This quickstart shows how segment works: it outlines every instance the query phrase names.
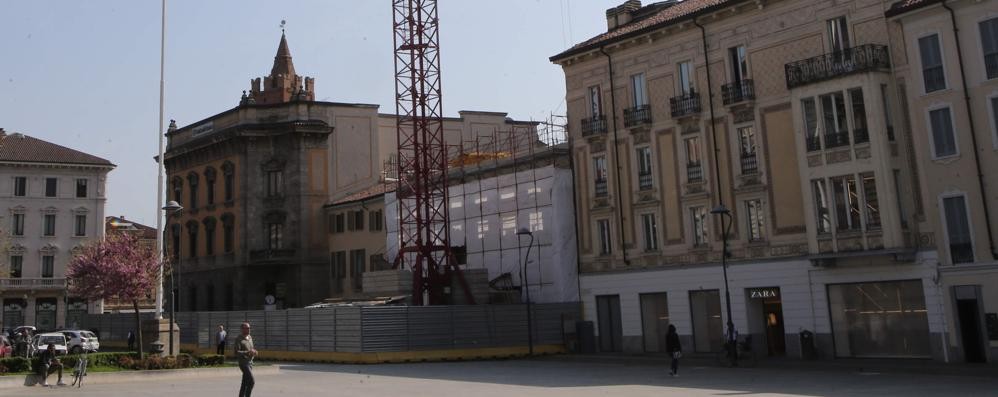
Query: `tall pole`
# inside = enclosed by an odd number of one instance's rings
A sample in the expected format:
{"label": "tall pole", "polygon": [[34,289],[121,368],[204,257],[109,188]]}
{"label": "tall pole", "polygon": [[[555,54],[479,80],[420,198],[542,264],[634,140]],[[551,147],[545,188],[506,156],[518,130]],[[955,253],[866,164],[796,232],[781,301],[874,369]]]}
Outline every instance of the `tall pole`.
{"label": "tall pole", "polygon": [[727,228],[725,225],[725,218],[731,218],[730,211],[722,205],[710,211],[713,213],[721,215],[722,241],[722,269],[724,281],[727,319],[727,330],[726,347],[732,359],[732,365],[737,366],[738,355],[737,350],[737,338],[734,332],[734,326],[732,316],[730,293],[727,271],[726,259],[728,254],[728,240],[729,230],[733,223],[733,219],[728,219]]}
{"label": "tall pole", "polygon": [[528,271],[529,255],[534,239],[532,232],[524,229],[517,233],[518,236],[525,235],[529,235],[530,239],[523,264],[523,286],[525,291],[528,337],[528,348],[529,356],[532,356],[534,352],[532,318],[531,301],[529,292]]}
{"label": "tall pole", "polygon": [[157,221],[156,246],[159,262],[158,276],[159,284],[157,288],[155,318],[160,321],[163,317],[163,278],[164,274],[163,263],[163,249],[164,215],[162,207],[164,200],[164,191],[165,167],[163,133],[164,135],[164,108],[165,86],[165,44],[166,22],[166,0],[161,0],[161,46],[159,100],[159,124],[157,132],[158,148],[157,193],[157,203],[156,207]]}

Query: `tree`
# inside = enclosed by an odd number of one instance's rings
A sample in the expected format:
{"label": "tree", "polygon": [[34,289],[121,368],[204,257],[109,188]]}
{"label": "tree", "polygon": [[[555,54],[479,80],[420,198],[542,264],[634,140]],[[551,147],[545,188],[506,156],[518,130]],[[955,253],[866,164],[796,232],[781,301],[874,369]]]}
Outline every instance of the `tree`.
{"label": "tree", "polygon": [[[105,299],[118,299],[125,302],[132,302],[136,323],[136,330],[142,329],[138,303],[148,292],[159,285],[159,272],[160,260],[154,248],[141,244],[137,236],[129,233],[115,233],[106,236],[104,240],[94,241],[83,246],[79,253],[69,262],[67,274],[70,293],[93,301]],[[141,332],[136,332],[138,340],[139,352],[141,359],[143,342]]]}

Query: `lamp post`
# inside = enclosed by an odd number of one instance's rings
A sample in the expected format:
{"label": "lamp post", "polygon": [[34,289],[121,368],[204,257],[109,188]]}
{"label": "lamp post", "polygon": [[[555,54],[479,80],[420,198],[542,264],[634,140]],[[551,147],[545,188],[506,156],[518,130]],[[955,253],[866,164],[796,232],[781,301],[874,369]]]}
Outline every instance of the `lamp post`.
{"label": "lamp post", "polygon": [[531,302],[529,292],[529,284],[527,280],[528,275],[527,266],[529,259],[529,253],[534,241],[534,237],[531,231],[526,228],[520,228],[516,234],[518,237],[525,235],[530,236],[530,239],[523,264],[523,286],[525,290],[526,298],[527,323],[528,331],[528,352],[531,357],[533,354],[533,334],[532,319]]}
{"label": "lamp post", "polygon": [[[729,350],[731,357],[733,366],[737,366],[738,355],[737,352],[737,338],[734,332],[735,330],[732,317],[731,303],[726,261],[728,254],[728,236],[733,223],[730,210],[722,204],[711,210],[710,213],[721,216],[722,240],[723,245],[721,262],[724,281],[727,318],[727,331],[726,346]],[[725,224],[725,217],[728,221],[726,228]]]}
{"label": "lamp post", "polygon": [[[171,280],[170,305],[169,348],[170,355],[173,355],[174,349],[174,340],[175,310],[176,302],[174,282],[176,275],[175,273],[176,267],[171,272],[170,276]],[[167,215],[168,216],[177,213],[184,208],[175,201],[170,201],[162,208]],[[177,260],[179,265],[180,256],[178,254]]]}

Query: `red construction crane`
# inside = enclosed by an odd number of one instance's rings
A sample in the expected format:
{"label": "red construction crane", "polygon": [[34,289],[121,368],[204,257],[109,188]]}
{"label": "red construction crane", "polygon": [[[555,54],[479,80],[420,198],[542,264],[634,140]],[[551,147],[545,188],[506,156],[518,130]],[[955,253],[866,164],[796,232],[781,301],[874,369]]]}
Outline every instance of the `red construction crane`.
{"label": "red construction crane", "polygon": [[396,163],[398,183],[396,192],[399,211],[399,250],[394,267],[401,269],[410,268],[413,274],[413,305],[449,304],[447,297],[453,279],[459,282],[469,303],[475,302],[451,251],[449,235],[447,172],[447,154],[443,131],[437,0],[393,0],[397,130],[398,150]]}

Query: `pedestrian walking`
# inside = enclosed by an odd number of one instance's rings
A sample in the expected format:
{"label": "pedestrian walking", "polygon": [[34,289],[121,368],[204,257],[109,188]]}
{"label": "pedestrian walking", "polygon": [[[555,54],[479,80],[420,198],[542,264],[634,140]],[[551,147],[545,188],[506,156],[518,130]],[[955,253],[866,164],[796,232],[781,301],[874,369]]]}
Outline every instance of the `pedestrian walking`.
{"label": "pedestrian walking", "polygon": [[217,348],[216,354],[224,356],[227,334],[227,333],[222,324],[218,324],[218,330],[216,333],[216,344]]}
{"label": "pedestrian walking", "polygon": [[250,332],[250,323],[243,323],[241,326],[241,335],[237,337],[235,346],[239,367],[242,373],[242,379],[238,397],[250,397],[255,381],[252,373],[253,359],[257,354],[257,350],[255,350]]}
{"label": "pedestrian walking", "polygon": [[670,375],[674,377],[678,375],[678,370],[679,360],[682,356],[681,349],[681,343],[678,335],[675,326],[670,324],[666,336],[666,350],[671,356],[671,368]]}
{"label": "pedestrian walking", "polygon": [[134,331],[129,331],[127,337],[128,350],[130,351],[134,351],[135,340],[136,338]]}

